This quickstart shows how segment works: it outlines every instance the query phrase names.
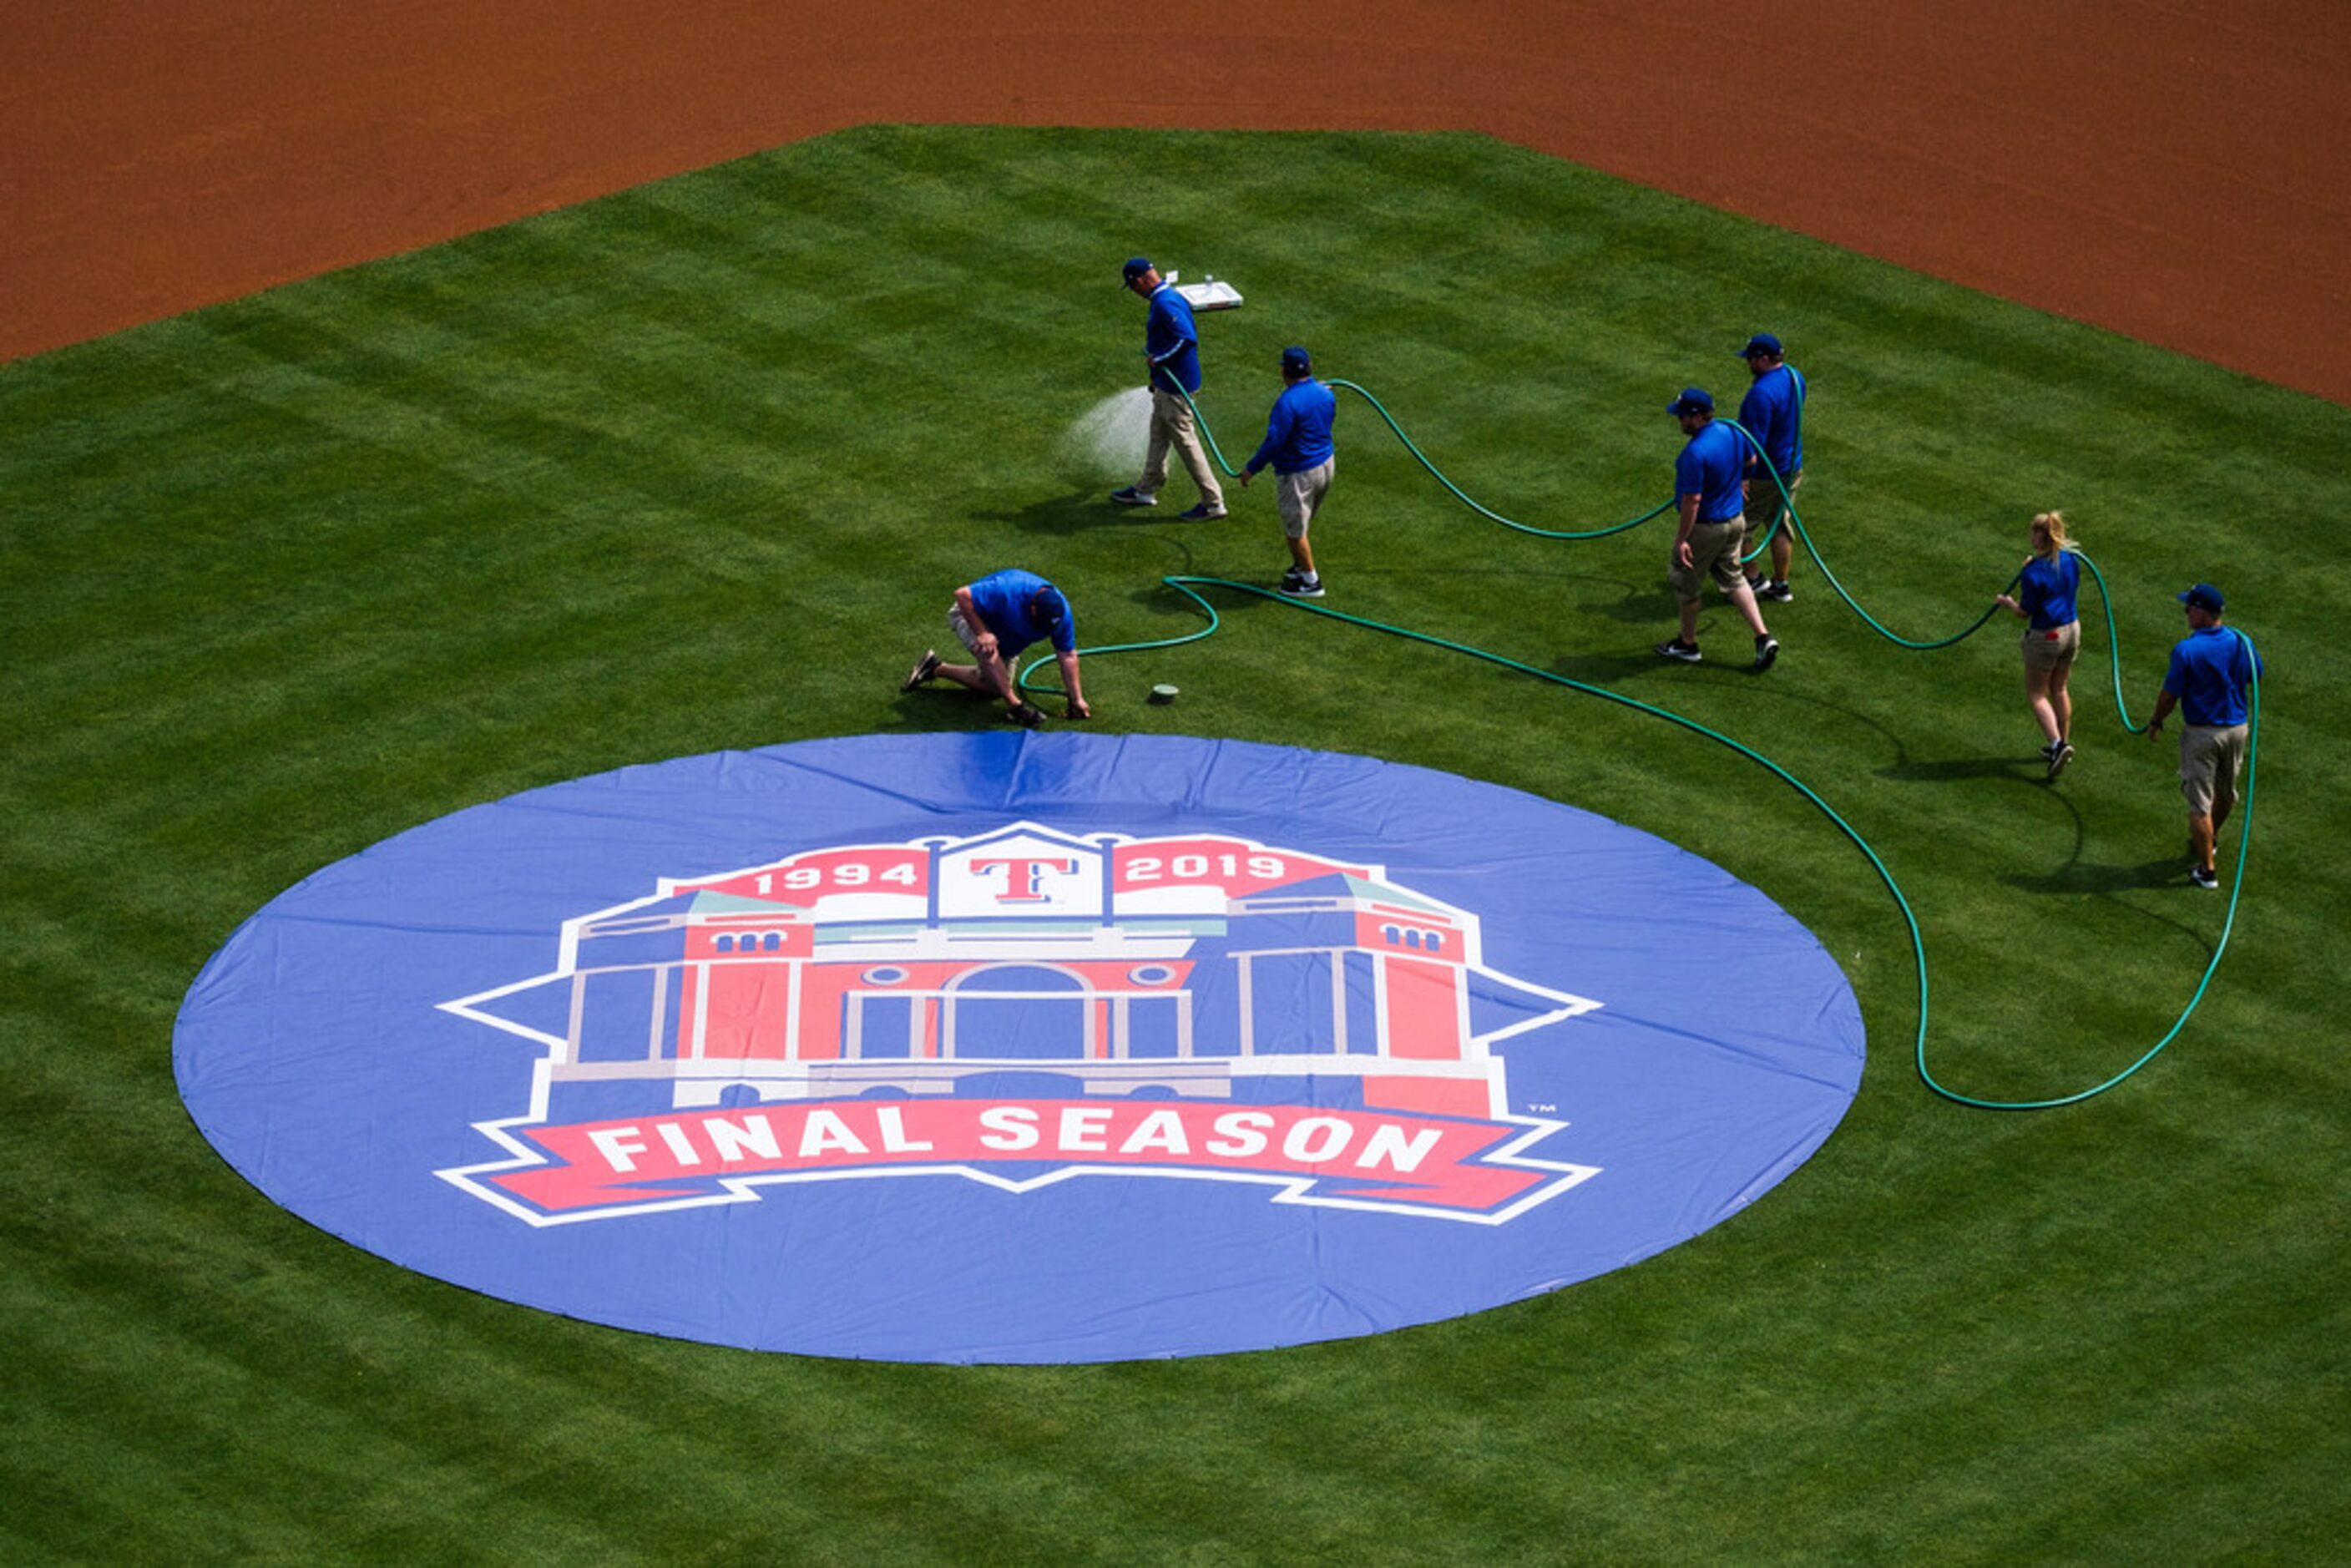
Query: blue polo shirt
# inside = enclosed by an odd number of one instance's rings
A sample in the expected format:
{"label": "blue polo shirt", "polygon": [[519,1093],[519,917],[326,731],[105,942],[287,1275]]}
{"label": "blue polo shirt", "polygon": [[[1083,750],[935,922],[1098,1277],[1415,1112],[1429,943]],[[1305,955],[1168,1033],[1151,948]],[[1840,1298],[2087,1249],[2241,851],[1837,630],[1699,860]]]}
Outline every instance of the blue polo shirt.
{"label": "blue polo shirt", "polygon": [[2027,612],[2032,629],[2044,631],[2064,627],[2077,619],[2076,605],[2080,569],[2078,559],[2069,550],[2062,550],[2048,558],[2032,557],[2022,570],[2017,598],[2019,606]]}
{"label": "blue polo shirt", "polygon": [[1186,392],[1196,392],[1201,385],[1196,322],[1191,306],[1173,285],[1163,282],[1149,298],[1145,347],[1153,366],[1151,384],[1156,390],[1172,390],[1179,384]]}
{"label": "blue polo shirt", "polygon": [[1711,421],[1690,438],[1676,461],[1676,497],[1699,495],[1698,522],[1720,522],[1740,515],[1742,509],[1741,482],[1747,451],[1745,441],[1731,428],[1721,421]]}
{"label": "blue polo shirt", "polygon": [[2243,639],[2225,625],[2198,629],[2175,645],[2162,689],[2176,697],[2186,724],[2202,727],[2231,727],[2248,721],[2247,692],[2253,674],[2265,672],[2265,667]]}
{"label": "blue polo shirt", "polygon": [[1270,462],[1278,475],[1290,475],[1316,467],[1333,456],[1332,427],[1335,417],[1335,393],[1328,387],[1311,377],[1287,384],[1271,409],[1266,436],[1245,467],[1252,475]]}
{"label": "blue polo shirt", "polygon": [[[1074,651],[1074,617],[1061,591],[1037,574],[1019,569],[1005,569],[969,584],[972,599],[988,630],[998,638],[999,655],[1008,660],[1037,640],[1049,636],[1055,651],[1066,653]],[[1061,611],[1057,622],[1050,626],[1039,623],[1034,617],[1034,602],[1040,591],[1050,590],[1050,604],[1058,603]]]}
{"label": "blue polo shirt", "polygon": [[1783,479],[1802,469],[1804,463],[1801,440],[1801,412],[1805,385],[1792,367],[1784,364],[1754,379],[1740,407],[1739,421],[1754,437]]}

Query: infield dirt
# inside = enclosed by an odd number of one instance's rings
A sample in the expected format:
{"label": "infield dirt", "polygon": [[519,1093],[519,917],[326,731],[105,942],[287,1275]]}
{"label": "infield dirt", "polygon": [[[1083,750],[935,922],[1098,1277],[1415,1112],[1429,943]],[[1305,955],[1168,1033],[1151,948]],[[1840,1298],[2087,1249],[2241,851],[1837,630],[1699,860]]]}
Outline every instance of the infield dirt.
{"label": "infield dirt", "polygon": [[1259,129],[1475,130],[2346,403],[2351,402],[2351,296],[2335,264],[2351,239],[2351,7],[2286,0],[1976,0],[1966,5],[1795,0],[1677,12],[1623,0],[1468,0],[1444,6],[1368,0],[1343,17],[1297,0],[1214,0],[1124,12],[1071,0],[805,0],[788,7],[712,0],[645,7],[615,0],[364,0],[329,8],[279,0],[223,0],[198,9],[146,0],[10,6],[0,157],[8,241],[0,251],[0,358],[18,357],[832,130],[872,121]]}

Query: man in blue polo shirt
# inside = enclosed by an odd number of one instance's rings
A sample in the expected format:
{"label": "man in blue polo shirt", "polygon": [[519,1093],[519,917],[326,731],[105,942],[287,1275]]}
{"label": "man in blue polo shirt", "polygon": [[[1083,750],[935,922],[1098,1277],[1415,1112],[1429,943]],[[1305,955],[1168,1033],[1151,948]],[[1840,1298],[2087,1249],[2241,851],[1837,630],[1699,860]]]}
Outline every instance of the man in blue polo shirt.
{"label": "man in blue polo shirt", "polygon": [[1165,484],[1168,448],[1173,444],[1200,492],[1199,503],[1178,516],[1186,520],[1212,520],[1228,515],[1221,488],[1198,435],[1191,406],[1185,394],[1196,393],[1202,383],[1197,353],[1197,333],[1191,305],[1145,256],[1134,256],[1123,265],[1125,286],[1148,301],[1144,353],[1153,403],[1144,469],[1137,484],[1113,492],[1109,499],[1121,506],[1156,506],[1156,492]]}
{"label": "man in blue polo shirt", "polygon": [[1332,431],[1336,407],[1334,392],[1312,376],[1311,356],[1302,346],[1291,346],[1281,351],[1280,366],[1285,386],[1270,413],[1267,435],[1245,466],[1239,481],[1245,489],[1260,468],[1270,463],[1277,476],[1277,505],[1292,561],[1280,584],[1281,593],[1295,598],[1321,598],[1325,591],[1315,568],[1307,532],[1329,490],[1336,468]]}
{"label": "man in blue polo shirt", "polygon": [[2251,688],[2263,668],[2250,642],[2223,622],[2224,598],[2216,587],[2200,582],[2177,597],[2185,607],[2190,633],[2176,644],[2146,733],[2153,740],[2176,704],[2185,722],[2179,743],[2181,791],[2188,803],[2191,846],[2196,861],[2189,873],[2192,885],[2204,890],[2218,889],[2214,841],[2236,802],[2236,783],[2248,749]]}
{"label": "man in blue polo shirt", "polygon": [[1678,525],[1668,565],[1668,580],[1679,601],[1679,632],[1676,638],[1655,648],[1659,656],[1687,663],[1700,662],[1697,629],[1700,595],[1709,576],[1744,618],[1754,636],[1753,668],[1761,672],[1774,663],[1781,645],[1770,632],[1738,561],[1746,531],[1741,501],[1747,444],[1733,429],[1715,422],[1713,399],[1705,390],[1691,386],[1667,406],[1688,439],[1675,465]]}
{"label": "man in blue polo shirt", "polygon": [[901,685],[906,693],[941,676],[975,692],[1001,697],[1014,720],[1031,729],[1042,725],[1043,713],[1022,699],[1015,685],[1014,667],[1022,650],[1039,639],[1049,639],[1057,657],[1067,698],[1066,717],[1089,719],[1091,708],[1082,696],[1072,612],[1063,592],[1042,578],[1022,569],[1005,569],[956,589],[947,614],[948,625],[977,662],[970,665],[943,664],[936,651],[928,649]]}
{"label": "man in blue polo shirt", "polygon": [[1750,447],[1746,455],[1746,489],[1749,514],[1768,529],[1775,520],[1782,525],[1771,536],[1769,548],[1771,572],[1767,579],[1757,566],[1748,571],[1749,583],[1758,598],[1782,603],[1793,599],[1788,581],[1794,543],[1773,470],[1792,497],[1802,478],[1802,418],[1806,390],[1802,374],[1785,362],[1782,344],[1772,333],[1756,333],[1741,350],[1753,380],[1740,407],[1739,421],[1755,438],[1771,465],[1768,470]]}

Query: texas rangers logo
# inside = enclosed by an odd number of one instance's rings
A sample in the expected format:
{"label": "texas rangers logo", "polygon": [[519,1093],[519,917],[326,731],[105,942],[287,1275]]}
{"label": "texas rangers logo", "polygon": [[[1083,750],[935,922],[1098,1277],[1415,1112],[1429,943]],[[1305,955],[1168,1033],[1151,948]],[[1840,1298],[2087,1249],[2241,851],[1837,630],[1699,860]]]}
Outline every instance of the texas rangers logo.
{"label": "texas rangers logo", "polygon": [[552,971],[442,1004],[445,1010],[542,1045],[522,1114],[475,1124],[507,1157],[439,1171],[446,1180],[534,1227],[755,1199],[771,1184],[915,1176],[975,1181],[1016,1193],[1073,1178],[1151,1177],[1267,1184],[1278,1201],[1499,1225],[1598,1173],[1530,1154],[1566,1124],[1513,1111],[1497,1042],[1577,1018],[1600,1003],[1499,973],[1483,963],[1478,916],[1388,881],[1383,870],[1221,835],[1074,835],[1023,821],[974,836],[826,847],[712,878],[661,881],[653,894],[565,921]]}

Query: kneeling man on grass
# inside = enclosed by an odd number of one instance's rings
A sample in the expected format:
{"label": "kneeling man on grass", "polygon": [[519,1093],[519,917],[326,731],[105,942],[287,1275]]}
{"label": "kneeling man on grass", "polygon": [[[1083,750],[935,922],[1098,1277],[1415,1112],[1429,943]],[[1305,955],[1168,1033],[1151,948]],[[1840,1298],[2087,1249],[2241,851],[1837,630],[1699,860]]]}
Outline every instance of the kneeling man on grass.
{"label": "kneeling man on grass", "polygon": [[1016,568],[1003,570],[956,589],[947,614],[947,624],[977,662],[973,664],[944,664],[935,650],[927,651],[901,685],[905,693],[941,676],[977,693],[1001,697],[1014,720],[1032,729],[1043,722],[1041,710],[1024,701],[1015,686],[1015,666],[1019,653],[1033,642],[1047,638],[1054,648],[1067,695],[1066,716],[1072,719],[1087,719],[1092,711],[1082,696],[1071,610],[1062,591],[1035,573]]}

